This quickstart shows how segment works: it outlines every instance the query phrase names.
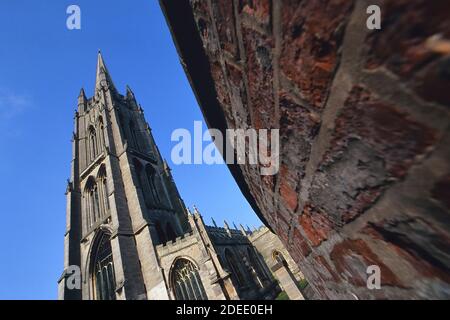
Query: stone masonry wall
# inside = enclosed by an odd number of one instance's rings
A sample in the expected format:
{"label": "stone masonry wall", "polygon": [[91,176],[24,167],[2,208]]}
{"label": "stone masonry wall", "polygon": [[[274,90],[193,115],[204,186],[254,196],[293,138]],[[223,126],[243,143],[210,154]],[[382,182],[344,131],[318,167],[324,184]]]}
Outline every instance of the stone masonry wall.
{"label": "stone masonry wall", "polygon": [[[276,232],[310,283],[322,298],[352,299],[395,298],[450,298],[449,218],[450,202],[450,116],[450,61],[448,43],[450,36],[450,2],[446,0],[360,0],[356,1],[346,0],[191,0],[192,9],[209,63],[217,94],[229,128],[280,128],[280,172],[274,176],[260,176],[258,167],[242,164],[241,169],[251,193],[272,229]],[[375,3],[381,7],[381,30],[370,30],[366,27],[367,7]],[[377,265],[381,270],[381,289],[369,290],[366,286],[368,265]]]}

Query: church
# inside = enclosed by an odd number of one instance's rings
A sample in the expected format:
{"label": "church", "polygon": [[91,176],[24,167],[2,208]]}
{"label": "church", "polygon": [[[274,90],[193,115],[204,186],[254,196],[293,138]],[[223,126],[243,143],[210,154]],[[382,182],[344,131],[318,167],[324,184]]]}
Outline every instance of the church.
{"label": "church", "polygon": [[[131,89],[127,87],[125,96],[117,91],[99,51],[97,66],[94,96],[88,99],[82,89],[78,98],[78,107],[75,113],[72,147],[71,173],[66,192],[67,202],[64,265],[64,271],[58,282],[58,299],[110,300],[201,300],[274,299],[282,290],[292,299],[304,299],[299,283],[304,277],[278,238],[266,226],[252,231],[247,228],[230,227],[226,222],[220,228],[213,220],[213,226],[206,225],[199,210],[194,207],[192,211],[186,207],[178,191],[167,162],[161,156],[143,112]],[[69,289],[66,284],[69,266],[79,266],[81,273],[81,285],[79,289]]]}

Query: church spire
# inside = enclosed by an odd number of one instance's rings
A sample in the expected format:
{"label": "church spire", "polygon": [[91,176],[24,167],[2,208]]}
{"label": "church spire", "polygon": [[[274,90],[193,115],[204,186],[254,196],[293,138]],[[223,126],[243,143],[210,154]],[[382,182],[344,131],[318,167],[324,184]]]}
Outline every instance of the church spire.
{"label": "church spire", "polygon": [[96,82],[95,89],[98,90],[105,86],[108,86],[113,89],[115,88],[112,80],[108,70],[105,64],[101,53],[99,49],[98,54],[97,66],[96,75]]}
{"label": "church spire", "polygon": [[78,97],[78,112],[82,112],[86,110],[87,106],[87,100],[84,89],[82,88],[81,87],[80,93]]}

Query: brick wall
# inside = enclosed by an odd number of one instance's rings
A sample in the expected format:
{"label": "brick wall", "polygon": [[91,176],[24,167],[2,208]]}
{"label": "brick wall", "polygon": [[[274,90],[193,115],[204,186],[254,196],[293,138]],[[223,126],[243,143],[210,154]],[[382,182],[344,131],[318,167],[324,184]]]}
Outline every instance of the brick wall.
{"label": "brick wall", "polygon": [[[191,48],[183,44],[188,36],[177,31],[177,25],[185,22],[174,19],[166,0],[161,3],[187,73],[209,125],[214,126],[215,121],[209,110],[214,107],[201,94],[213,89],[227,128],[280,128],[280,172],[275,176],[260,176],[258,167],[242,165],[239,169],[243,178],[238,184],[249,192],[248,199],[255,202],[267,223],[278,235],[321,298],[450,298],[449,216],[450,202],[450,116],[450,61],[448,40],[450,36],[450,2],[446,0],[371,0],[278,0],[190,0],[193,15],[204,52],[201,58],[207,60],[214,88],[199,85],[189,55]],[[378,3],[382,13],[382,30],[367,30],[367,6]],[[367,266],[374,264],[381,268],[381,290],[370,290],[366,288]],[[433,41],[439,33],[442,41]]]}

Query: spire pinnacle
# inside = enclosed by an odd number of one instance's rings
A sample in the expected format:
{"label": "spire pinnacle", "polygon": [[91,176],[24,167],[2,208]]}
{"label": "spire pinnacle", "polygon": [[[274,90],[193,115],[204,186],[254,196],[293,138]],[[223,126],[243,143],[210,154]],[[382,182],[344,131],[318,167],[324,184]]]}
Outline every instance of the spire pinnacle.
{"label": "spire pinnacle", "polygon": [[86,108],[87,100],[84,89],[82,87],[81,89],[78,98],[78,111],[84,111]]}
{"label": "spire pinnacle", "polygon": [[109,72],[103,59],[103,57],[99,49],[98,54],[97,62],[96,77],[96,90],[101,89],[101,87],[110,85],[110,88],[114,88],[114,85],[110,76]]}

